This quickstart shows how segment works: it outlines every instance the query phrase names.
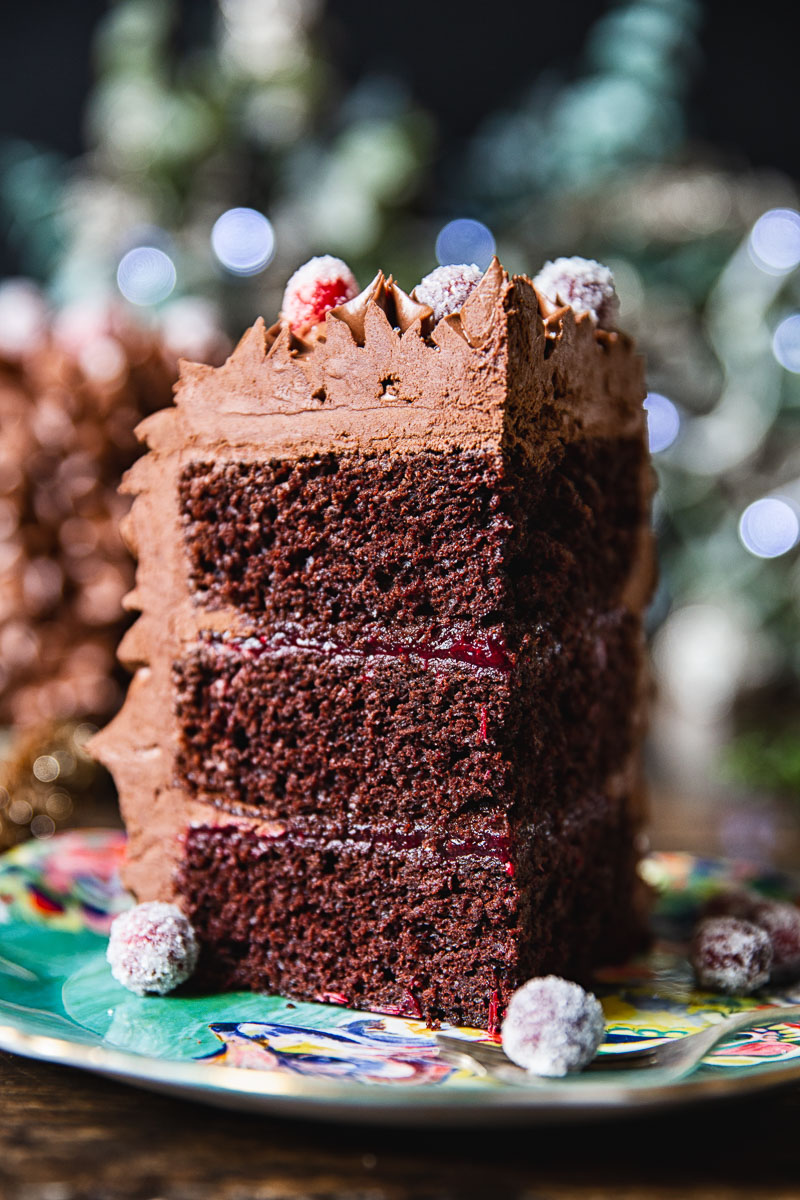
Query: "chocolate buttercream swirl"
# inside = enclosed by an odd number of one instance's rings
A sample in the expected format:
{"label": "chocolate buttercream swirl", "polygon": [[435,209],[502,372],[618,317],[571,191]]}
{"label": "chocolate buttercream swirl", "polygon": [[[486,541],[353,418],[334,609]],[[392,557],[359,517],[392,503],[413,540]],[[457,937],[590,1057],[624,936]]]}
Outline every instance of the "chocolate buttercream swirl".
{"label": "chocolate buttercream swirl", "polygon": [[327,319],[340,320],[346,323],[357,344],[363,345],[365,340],[366,317],[371,304],[380,307],[385,314],[390,325],[402,334],[417,324],[421,333],[426,334],[432,325],[433,311],[430,307],[413,299],[397,285],[390,275],[387,279],[381,270],[359,295],[329,311]]}

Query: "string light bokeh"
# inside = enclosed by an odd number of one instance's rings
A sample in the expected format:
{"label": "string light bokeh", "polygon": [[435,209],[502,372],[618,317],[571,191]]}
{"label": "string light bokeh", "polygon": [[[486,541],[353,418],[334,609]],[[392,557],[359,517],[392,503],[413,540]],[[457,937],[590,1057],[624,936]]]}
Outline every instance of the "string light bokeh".
{"label": "string light bokeh", "polygon": [[778,362],[784,369],[795,374],[800,373],[800,314],[794,314],[785,318],[777,327],[773,336],[772,344],[773,352]]}
{"label": "string light bokeh", "polygon": [[748,551],[760,558],[775,558],[787,553],[796,545],[800,536],[800,522],[796,508],[792,503],[782,497],[766,497],[755,501],[746,508],[739,522],[739,535],[743,544]]}
{"label": "string light bokeh", "polygon": [[651,453],[658,454],[666,450],[674,443],[680,432],[680,415],[678,410],[671,400],[659,393],[649,392],[644,402],[644,406],[647,413],[648,436]]}
{"label": "string light bokeh", "polygon": [[473,264],[483,270],[487,268],[496,251],[496,242],[491,230],[482,222],[468,218],[457,218],[447,223],[438,233],[435,243],[435,256],[439,265],[462,264]]}
{"label": "string light bokeh", "polygon": [[794,270],[800,263],[800,213],[792,209],[778,208],[764,213],[756,222],[750,235],[749,248],[754,261],[759,268],[770,273],[782,275]]}
{"label": "string light bokeh", "polygon": [[275,234],[270,221],[262,214],[250,208],[238,207],[227,211],[217,218],[211,231],[211,246],[216,257],[222,266],[234,275],[247,276],[258,274],[268,266],[275,254]]}
{"label": "string light bokeh", "polygon": [[117,270],[117,284],[122,295],[130,302],[138,306],[148,306],[158,304],[167,298],[175,288],[177,277],[175,265],[171,258],[160,248],[149,246],[141,246],[130,250],[122,257]]}

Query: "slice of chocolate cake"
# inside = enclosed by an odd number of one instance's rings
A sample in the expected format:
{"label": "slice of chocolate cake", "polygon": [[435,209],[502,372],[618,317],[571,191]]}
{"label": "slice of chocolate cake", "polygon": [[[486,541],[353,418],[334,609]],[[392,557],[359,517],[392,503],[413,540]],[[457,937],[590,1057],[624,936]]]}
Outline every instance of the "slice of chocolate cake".
{"label": "slice of chocolate cake", "polygon": [[[636,873],[644,683],[642,614],[654,577],[641,363],[625,335],[604,328],[601,307],[551,280],[541,295],[526,277],[509,278],[495,260],[486,273],[441,269],[410,297],[382,276],[315,326],[314,286],[299,271],[285,319],[268,331],[259,321],[221,369],[184,365],[174,407],[141,426],[151,451],[130,473],[127,488],[137,496],[126,530],[140,562],[131,604],[142,612],[120,654],[136,671],[124,709],[95,744],[116,777],[129,834],[127,881],[139,900],[174,900],[190,916],[202,944],[201,975],[210,986],[261,989],[392,1012],[491,1027],[511,991],[534,973],[577,973],[630,952],[642,935]],[[327,308],[346,297],[327,273]]]}

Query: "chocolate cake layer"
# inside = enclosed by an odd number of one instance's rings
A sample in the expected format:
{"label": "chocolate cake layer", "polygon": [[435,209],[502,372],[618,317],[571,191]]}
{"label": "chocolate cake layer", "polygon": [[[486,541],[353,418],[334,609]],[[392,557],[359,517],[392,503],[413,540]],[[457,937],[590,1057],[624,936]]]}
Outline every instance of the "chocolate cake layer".
{"label": "chocolate cake layer", "polygon": [[520,837],[513,864],[496,853],[444,853],[429,844],[396,847],[381,841],[342,842],[262,836],[257,830],[226,824],[190,827],[177,880],[181,901],[203,941],[202,978],[214,987],[258,989],[435,1019],[445,1019],[486,1028],[503,1008],[511,991],[529,976],[554,971],[579,976],[596,957],[613,958],[635,949],[640,931],[629,898],[635,885],[633,856],[625,823],[624,803],[592,795],[565,821],[543,822]]}
{"label": "chocolate cake layer", "polygon": [[316,813],[346,829],[390,816],[443,827],[510,808],[536,812],[563,806],[577,790],[598,786],[628,758],[635,735],[630,698],[636,691],[641,635],[636,619],[625,612],[569,624],[557,632],[542,629],[521,638],[521,650],[512,658],[502,653],[499,637],[468,644],[461,640],[436,645],[385,644],[379,652],[371,641],[357,654],[329,644],[307,649],[284,637],[240,639],[208,634],[174,665],[180,745],[176,761],[179,783],[198,799],[208,799],[229,811],[254,811],[271,820]]}
{"label": "chocolate cake layer", "polygon": [[193,463],[181,474],[180,495],[193,587],[206,604],[229,605],[271,621],[302,621],[321,628],[365,618],[399,626],[423,618],[470,621],[474,627],[545,618],[565,603],[585,607],[613,607],[629,577],[643,515],[640,476],[645,451],[640,438],[593,438],[554,447],[546,460],[537,464],[501,453],[333,454],[264,462]]}

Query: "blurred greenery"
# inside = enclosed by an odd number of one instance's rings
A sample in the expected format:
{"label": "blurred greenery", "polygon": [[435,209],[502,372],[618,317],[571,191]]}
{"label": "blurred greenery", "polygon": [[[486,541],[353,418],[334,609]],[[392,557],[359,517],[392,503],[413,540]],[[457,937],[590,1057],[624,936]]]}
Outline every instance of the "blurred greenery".
{"label": "blurred greenery", "polygon": [[761,792],[790,795],[796,797],[800,792],[800,738],[796,731],[772,734],[762,729],[739,734],[733,738],[723,757],[723,777]]}

